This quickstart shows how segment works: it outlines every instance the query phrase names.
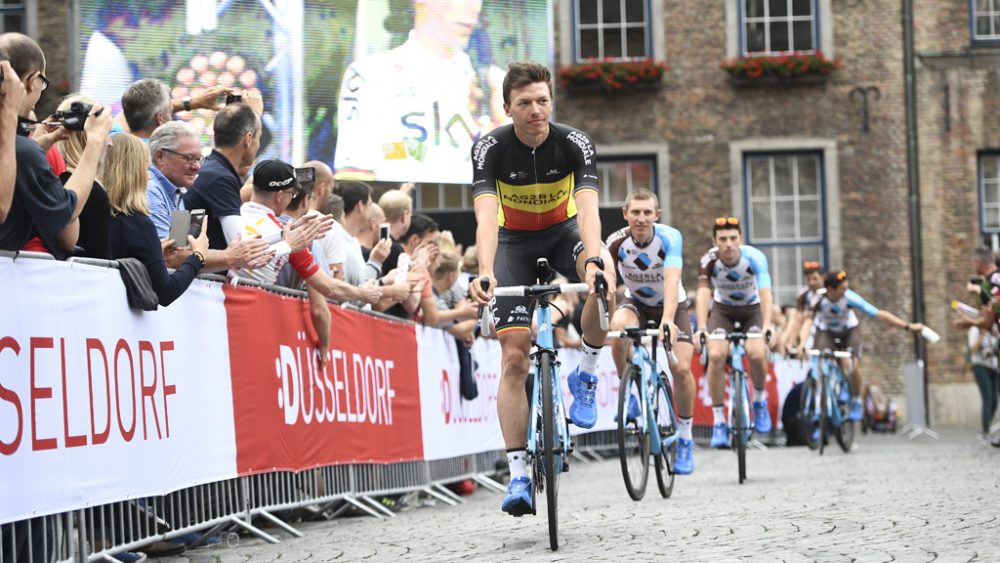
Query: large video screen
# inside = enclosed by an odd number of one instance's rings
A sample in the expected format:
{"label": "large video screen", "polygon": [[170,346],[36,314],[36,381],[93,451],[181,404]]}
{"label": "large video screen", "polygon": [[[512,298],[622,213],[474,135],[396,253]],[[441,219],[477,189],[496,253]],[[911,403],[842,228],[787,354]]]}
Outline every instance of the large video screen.
{"label": "large video screen", "polygon": [[[470,147],[480,136],[508,121],[503,111],[501,85],[508,62],[531,60],[552,66],[552,24],[548,0],[103,0],[80,2],[80,92],[120,110],[120,97],[130,83],[141,78],[158,78],[170,86],[175,97],[190,95],[217,84],[261,92],[265,99],[263,157],[280,158],[299,164],[309,159],[328,162],[338,177],[395,182],[471,183]],[[177,115],[201,133],[204,146],[211,147],[213,111],[197,110]]]}

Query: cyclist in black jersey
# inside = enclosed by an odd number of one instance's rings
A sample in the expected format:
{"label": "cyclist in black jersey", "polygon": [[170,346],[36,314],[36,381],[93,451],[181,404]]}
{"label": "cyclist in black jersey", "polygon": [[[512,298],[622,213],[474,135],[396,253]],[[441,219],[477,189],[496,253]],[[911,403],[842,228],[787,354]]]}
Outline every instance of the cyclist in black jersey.
{"label": "cyclist in black jersey", "polygon": [[[602,248],[595,147],[587,134],[569,126],[549,122],[551,107],[551,76],[547,68],[535,63],[511,63],[503,85],[504,109],[514,123],[499,128],[481,138],[472,149],[474,206],[477,219],[477,248],[481,278],[488,281],[488,291],[475,282],[469,286],[473,297],[482,305],[490,302],[502,350],[502,373],[497,400],[498,416],[508,453],[511,475],[509,491],[501,506],[504,511],[516,516],[531,512],[530,478],[525,460],[525,444],[530,408],[524,390],[528,372],[531,341],[530,298],[494,298],[492,294],[495,287],[534,284],[536,259],[546,257],[553,268],[569,278],[578,277],[586,281],[591,289],[583,313],[583,358],[579,367],[567,379],[574,398],[569,417],[577,426],[592,428],[597,418],[594,396],[597,382],[596,364],[607,333],[601,329],[594,283],[596,275],[612,257]],[[614,275],[607,275],[608,300],[613,311]]]}

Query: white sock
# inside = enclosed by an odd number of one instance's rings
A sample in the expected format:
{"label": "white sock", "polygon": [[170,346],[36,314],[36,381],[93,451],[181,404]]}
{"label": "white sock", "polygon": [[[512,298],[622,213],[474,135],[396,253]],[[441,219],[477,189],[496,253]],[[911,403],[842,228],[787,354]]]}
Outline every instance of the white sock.
{"label": "white sock", "polygon": [[678,421],[679,438],[687,440],[693,440],[692,433],[693,418],[689,417],[690,418],[679,418]]}
{"label": "white sock", "polygon": [[766,389],[755,389],[755,395],[754,402],[766,402],[768,397]]}
{"label": "white sock", "polygon": [[520,477],[528,477],[529,475],[528,468],[526,462],[526,449],[518,449],[516,450],[508,450],[507,455],[511,480]]}
{"label": "white sock", "polygon": [[580,366],[580,371],[592,374],[596,374],[597,363],[603,346],[593,347],[584,340],[582,340],[582,348],[581,346],[582,356]]}
{"label": "white sock", "polygon": [[726,423],[725,408],[724,405],[712,406],[713,416],[713,424]]}

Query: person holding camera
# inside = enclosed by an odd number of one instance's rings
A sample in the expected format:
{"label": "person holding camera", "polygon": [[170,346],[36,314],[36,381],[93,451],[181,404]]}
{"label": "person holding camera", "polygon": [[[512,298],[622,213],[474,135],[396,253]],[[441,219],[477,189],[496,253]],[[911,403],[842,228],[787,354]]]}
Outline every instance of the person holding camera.
{"label": "person holding camera", "polygon": [[[15,140],[16,173],[13,199],[4,222],[0,226],[0,250],[51,250],[61,255],[73,249],[79,237],[79,217],[90,194],[99,162],[105,149],[112,121],[110,112],[100,105],[94,105],[87,113],[83,126],[88,141],[76,169],[64,186],[57,176],[53,173],[39,144],[19,134]],[[20,33],[5,33],[0,36],[0,60],[8,61],[13,76],[19,77],[25,93],[18,108],[19,121],[24,123],[50,81],[44,75],[46,66],[44,54],[35,41]]]}
{"label": "person holding camera", "polygon": [[110,224],[111,250],[113,258],[131,257],[140,260],[148,271],[152,285],[161,306],[168,306],[183,294],[204,266],[208,245],[207,230],[203,227],[198,239],[188,235],[188,241],[193,253],[185,259],[173,273],[169,273],[163,255],[163,247],[175,244],[173,240],[160,241],[150,216],[146,188],[149,163],[149,152],[145,144],[135,136],[123,133],[112,137],[105,167],[104,179],[113,215]]}

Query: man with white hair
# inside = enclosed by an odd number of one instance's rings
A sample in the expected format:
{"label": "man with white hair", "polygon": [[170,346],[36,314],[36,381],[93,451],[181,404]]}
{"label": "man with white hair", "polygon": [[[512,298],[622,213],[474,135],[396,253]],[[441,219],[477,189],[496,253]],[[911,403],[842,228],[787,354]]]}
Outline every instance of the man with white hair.
{"label": "man with white hair", "polygon": [[[163,240],[168,238],[172,212],[182,206],[182,193],[192,186],[201,168],[201,143],[194,131],[185,123],[177,121],[168,121],[153,131],[149,143],[151,161],[147,188],[150,216],[157,230],[158,237]],[[240,240],[236,239],[223,251],[210,249],[205,257],[204,271],[242,267],[252,262],[267,260],[270,256],[267,242],[258,239]],[[173,248],[166,251],[167,264],[181,263],[190,253],[190,249]]]}

